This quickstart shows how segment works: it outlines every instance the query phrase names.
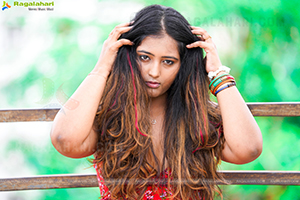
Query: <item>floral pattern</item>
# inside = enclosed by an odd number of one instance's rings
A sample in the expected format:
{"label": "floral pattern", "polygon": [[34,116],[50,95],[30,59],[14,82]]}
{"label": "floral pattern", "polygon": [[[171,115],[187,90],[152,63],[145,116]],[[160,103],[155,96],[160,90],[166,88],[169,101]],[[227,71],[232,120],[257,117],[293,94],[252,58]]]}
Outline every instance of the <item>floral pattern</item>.
{"label": "floral pattern", "polygon": [[[169,199],[167,196],[172,194],[171,190],[166,187],[167,186],[159,187],[154,191],[152,187],[152,185],[151,185],[147,187],[147,189],[144,194],[143,200],[154,200]],[[103,177],[101,175],[101,169],[96,166],[98,165],[94,164],[94,168],[96,169],[98,182],[99,184],[100,194],[102,198],[101,200],[110,200],[110,193],[108,189],[105,185]],[[170,172],[169,168],[165,169],[160,178],[168,178]]]}

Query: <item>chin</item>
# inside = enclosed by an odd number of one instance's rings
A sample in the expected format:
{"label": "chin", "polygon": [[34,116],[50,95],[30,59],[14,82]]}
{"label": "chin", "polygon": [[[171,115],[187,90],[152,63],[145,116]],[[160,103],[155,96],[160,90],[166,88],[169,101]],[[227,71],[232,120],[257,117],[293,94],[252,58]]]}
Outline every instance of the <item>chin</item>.
{"label": "chin", "polygon": [[154,94],[152,93],[148,93],[149,97],[152,98],[163,98],[161,97],[165,96],[165,92],[164,94],[160,94],[159,92],[159,94],[155,93]]}
{"label": "chin", "polygon": [[157,95],[149,94],[149,97],[152,98],[157,98],[159,96]]}
{"label": "chin", "polygon": [[149,97],[154,98],[156,98],[160,96],[159,94],[150,92],[148,93]]}

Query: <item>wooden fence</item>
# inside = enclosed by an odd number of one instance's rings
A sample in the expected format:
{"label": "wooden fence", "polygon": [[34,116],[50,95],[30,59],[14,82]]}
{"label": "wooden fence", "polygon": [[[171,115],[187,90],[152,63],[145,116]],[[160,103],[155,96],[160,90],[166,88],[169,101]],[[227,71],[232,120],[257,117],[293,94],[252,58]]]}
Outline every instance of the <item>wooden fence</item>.
{"label": "wooden fence", "polygon": [[[96,174],[86,175],[78,175],[72,174],[70,175],[51,175],[31,177],[10,178],[0,179],[0,191],[34,190],[37,189],[70,188],[93,187],[98,187],[98,184]],[[300,171],[223,171],[218,173],[223,173],[226,180],[229,184],[236,185],[300,185]],[[52,121],[59,109],[53,108],[46,109],[26,109],[4,110],[0,110],[0,122],[14,122],[37,121]],[[300,103],[280,102],[282,103],[249,103],[247,104],[254,116],[266,116],[295,117],[300,116]]]}

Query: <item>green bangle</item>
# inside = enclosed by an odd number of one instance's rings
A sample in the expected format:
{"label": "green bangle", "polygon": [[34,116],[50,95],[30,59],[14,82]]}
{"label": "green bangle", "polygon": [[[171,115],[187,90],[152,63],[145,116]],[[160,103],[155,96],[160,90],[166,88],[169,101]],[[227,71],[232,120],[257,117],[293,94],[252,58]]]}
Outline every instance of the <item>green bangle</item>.
{"label": "green bangle", "polygon": [[221,83],[224,81],[228,80],[228,77],[231,75],[227,75],[227,76],[220,77],[218,80],[213,83],[213,86],[216,87]]}
{"label": "green bangle", "polygon": [[213,79],[209,85],[209,89],[213,83],[214,84],[215,81],[224,76],[228,75],[230,74],[224,73],[226,74],[222,74]]}
{"label": "green bangle", "polygon": [[218,84],[222,82],[221,78],[220,78],[212,84],[214,85],[212,86],[216,87]]}

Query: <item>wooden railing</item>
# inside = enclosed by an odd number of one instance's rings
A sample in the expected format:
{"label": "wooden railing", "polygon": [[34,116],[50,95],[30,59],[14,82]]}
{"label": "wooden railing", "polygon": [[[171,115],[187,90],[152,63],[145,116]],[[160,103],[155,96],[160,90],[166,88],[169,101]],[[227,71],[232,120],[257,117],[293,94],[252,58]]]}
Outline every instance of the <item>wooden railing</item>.
{"label": "wooden railing", "polygon": [[[73,174],[69,175],[53,175],[30,177],[10,178],[0,179],[0,191],[7,191],[28,190],[43,189],[66,188],[94,187],[98,187],[98,184],[96,174],[86,175],[78,175]],[[218,173],[223,173],[228,184],[237,185],[300,185],[300,171],[267,171],[223,171]],[[50,108],[46,109],[27,109],[5,110],[0,110],[0,122],[13,122],[36,121],[52,121],[59,109],[55,108]],[[300,116],[300,103],[281,102],[283,103],[247,103],[248,106],[254,116],[265,116],[296,117]]]}

